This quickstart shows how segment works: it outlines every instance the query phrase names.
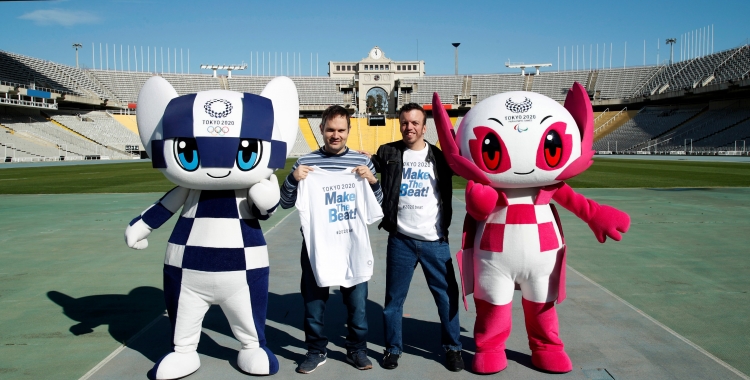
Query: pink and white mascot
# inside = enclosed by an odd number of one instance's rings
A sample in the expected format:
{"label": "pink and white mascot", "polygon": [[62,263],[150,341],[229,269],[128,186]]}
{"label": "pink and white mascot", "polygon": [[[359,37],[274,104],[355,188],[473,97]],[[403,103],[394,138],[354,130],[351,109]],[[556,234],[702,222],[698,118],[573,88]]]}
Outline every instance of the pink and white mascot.
{"label": "pink and white mascot", "polygon": [[574,83],[567,96],[564,106],[545,96],[530,92],[512,92],[497,94],[482,101],[469,111],[455,133],[436,93],[433,97],[433,112],[442,149],[449,164],[455,173],[469,180],[465,193],[467,214],[464,223],[462,249],[457,255],[462,281],[464,297],[473,293],[477,312],[474,331],[476,346],[473,368],[477,373],[492,373],[504,370],[507,366],[505,343],[511,332],[512,299],[514,290],[520,287],[526,327],[534,366],[547,372],[564,373],[572,370],[572,365],[559,336],[558,317],[553,303],[565,300],[565,275],[566,247],[557,211],[549,200],[554,200],[587,223],[601,244],[609,237],[619,241],[629,227],[630,219],[627,214],[609,206],[599,204],[577,193],[563,181],[584,172],[593,162],[593,112],[587,93],[580,84]]}

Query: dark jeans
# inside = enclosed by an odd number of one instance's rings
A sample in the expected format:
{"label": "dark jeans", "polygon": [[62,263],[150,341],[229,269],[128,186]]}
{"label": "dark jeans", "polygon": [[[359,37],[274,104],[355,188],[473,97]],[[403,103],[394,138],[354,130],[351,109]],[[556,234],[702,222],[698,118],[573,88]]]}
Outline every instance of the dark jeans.
{"label": "dark jeans", "polygon": [[441,323],[441,343],[445,350],[461,350],[459,317],[458,312],[459,292],[452,261],[449,244],[443,241],[437,241],[431,242],[414,239],[399,233],[391,233],[388,238],[386,276],[386,296],[383,314],[386,351],[399,355],[403,352],[402,333],[402,323],[403,307],[411,280],[417,263],[421,264],[429,288],[434,298]]}
{"label": "dark jeans", "polygon": [[[319,287],[316,282],[307,251],[305,242],[303,241],[300,260],[302,269],[300,288],[305,307],[304,320],[305,341],[308,347],[308,352],[319,353],[325,353],[328,340],[324,333],[324,320],[326,304],[329,297],[329,287]],[[348,288],[341,285],[340,289],[344,304],[348,310],[347,323],[348,332],[345,342],[345,347],[348,353],[357,351],[366,350],[366,338],[368,327],[366,313],[366,304],[368,293],[368,286],[367,281]]]}

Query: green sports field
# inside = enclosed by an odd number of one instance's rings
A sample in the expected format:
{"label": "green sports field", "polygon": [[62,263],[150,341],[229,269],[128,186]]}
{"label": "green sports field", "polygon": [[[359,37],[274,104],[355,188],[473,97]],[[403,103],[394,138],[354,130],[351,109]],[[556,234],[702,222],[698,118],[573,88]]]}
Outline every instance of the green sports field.
{"label": "green sports field", "polygon": [[[11,168],[0,170],[0,194],[56,194],[89,193],[129,193],[162,192],[175,187],[159,171],[152,169],[149,162],[71,166],[58,166],[23,168]],[[746,163],[633,160],[597,158],[595,164],[589,170],[567,182],[575,188],[658,188],[693,187],[750,187],[750,166]],[[282,182],[295,160],[290,158],[285,169],[278,171],[277,176]],[[454,190],[465,187],[465,180],[457,176],[454,180]]]}

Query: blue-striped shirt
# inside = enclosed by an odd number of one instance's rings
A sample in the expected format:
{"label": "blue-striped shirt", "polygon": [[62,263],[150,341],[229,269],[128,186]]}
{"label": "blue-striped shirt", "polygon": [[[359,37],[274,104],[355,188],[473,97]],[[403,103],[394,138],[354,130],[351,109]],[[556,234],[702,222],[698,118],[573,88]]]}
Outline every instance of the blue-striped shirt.
{"label": "blue-striped shirt", "polygon": [[[294,177],[293,173],[300,165],[311,166],[316,166],[329,171],[340,171],[349,168],[353,168],[362,165],[368,166],[373,174],[377,174],[371,159],[360,153],[353,151],[348,148],[342,153],[338,154],[330,154],[322,147],[318,150],[310,153],[299,158],[292,168],[281,189],[281,197],[280,204],[282,208],[287,209],[293,207],[296,202],[298,182]],[[380,183],[376,182],[371,187],[379,203],[382,203],[383,196]]]}

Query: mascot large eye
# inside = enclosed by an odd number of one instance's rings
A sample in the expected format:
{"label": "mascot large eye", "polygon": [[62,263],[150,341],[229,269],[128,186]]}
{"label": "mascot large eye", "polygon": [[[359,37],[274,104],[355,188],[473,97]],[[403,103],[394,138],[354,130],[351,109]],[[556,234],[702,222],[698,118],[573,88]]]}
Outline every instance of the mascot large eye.
{"label": "mascot large eye", "polygon": [[193,171],[197,169],[199,165],[199,155],[196,140],[193,138],[178,138],[175,142],[175,148],[174,150],[177,161],[181,167],[187,171]]}
{"label": "mascot large eye", "polygon": [[563,122],[555,122],[547,128],[547,129],[542,135],[538,148],[536,162],[536,166],[542,170],[550,171],[560,169],[567,163],[571,156],[573,147],[573,138],[571,134],[566,133],[567,124]]}
{"label": "mascot large eye", "polygon": [[483,126],[477,126],[472,130],[477,138],[468,141],[471,157],[475,164],[482,170],[489,173],[496,174],[502,173],[510,169],[511,165],[510,157],[502,139],[494,129]]}
{"label": "mascot large eye", "polygon": [[502,153],[502,148],[497,136],[493,133],[488,133],[484,138],[481,145],[482,159],[485,165],[489,170],[494,171],[500,166]]}
{"label": "mascot large eye", "polygon": [[563,147],[562,140],[559,134],[554,130],[550,130],[544,138],[544,155],[546,163],[551,167],[556,167],[560,162],[562,157]]}
{"label": "mascot large eye", "polygon": [[262,152],[262,144],[260,140],[254,139],[242,139],[240,142],[237,155],[237,165],[240,170],[245,171],[249,171],[258,165]]}

